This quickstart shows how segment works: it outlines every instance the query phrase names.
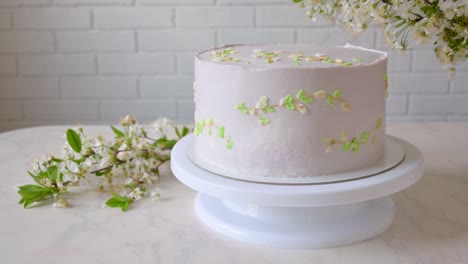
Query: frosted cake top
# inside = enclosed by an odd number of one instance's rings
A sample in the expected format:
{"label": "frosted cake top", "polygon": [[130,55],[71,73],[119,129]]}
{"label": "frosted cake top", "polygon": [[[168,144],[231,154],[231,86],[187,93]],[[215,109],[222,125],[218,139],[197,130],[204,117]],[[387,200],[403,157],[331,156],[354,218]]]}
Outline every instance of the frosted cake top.
{"label": "frosted cake top", "polygon": [[387,58],[387,53],[350,45],[335,47],[323,47],[312,45],[305,45],[295,44],[283,45],[279,44],[277,45],[229,45],[200,52],[195,56],[202,61],[210,61],[214,63],[230,65],[245,68],[259,69],[272,68],[319,68],[342,67],[348,67],[356,65],[370,65]]}

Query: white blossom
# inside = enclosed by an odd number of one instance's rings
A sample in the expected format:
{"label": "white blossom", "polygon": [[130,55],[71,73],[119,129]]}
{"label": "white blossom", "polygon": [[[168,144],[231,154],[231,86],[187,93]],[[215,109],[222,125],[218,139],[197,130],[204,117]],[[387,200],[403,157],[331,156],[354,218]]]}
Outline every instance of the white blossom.
{"label": "white blossom", "polygon": [[132,199],[136,201],[140,200],[142,197],[143,193],[139,187],[136,188],[128,194],[126,195],[127,197]]}

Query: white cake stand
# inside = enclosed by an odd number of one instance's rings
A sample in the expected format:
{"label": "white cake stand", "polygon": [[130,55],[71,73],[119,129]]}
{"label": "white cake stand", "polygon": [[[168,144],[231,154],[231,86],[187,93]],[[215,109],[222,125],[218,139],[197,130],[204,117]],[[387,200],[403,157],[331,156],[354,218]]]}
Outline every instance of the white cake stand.
{"label": "white cake stand", "polygon": [[366,240],[381,233],[391,226],[395,213],[395,207],[390,195],[406,188],[417,182],[423,174],[423,157],[419,150],[408,142],[389,136],[395,142],[403,147],[406,153],[404,160],[394,168],[370,177],[347,181],[324,184],[292,185],[257,183],[237,180],[220,176],[202,169],[194,164],[186,154],[186,148],[194,136],[189,135],[177,143],[172,152],[171,167],[175,176],[187,186],[199,192],[195,204],[197,216],[211,228],[224,235],[245,242],[282,248],[305,249],[334,247],[346,245]]}

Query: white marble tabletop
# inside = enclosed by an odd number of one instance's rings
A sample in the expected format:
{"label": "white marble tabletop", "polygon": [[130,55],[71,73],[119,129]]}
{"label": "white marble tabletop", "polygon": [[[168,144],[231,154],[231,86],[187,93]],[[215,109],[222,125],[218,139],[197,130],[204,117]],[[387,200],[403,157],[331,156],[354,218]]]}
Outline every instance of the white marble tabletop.
{"label": "white marble tabletop", "polygon": [[[74,207],[67,209],[57,209],[47,205],[24,209],[18,203],[17,184],[33,183],[26,172],[33,158],[45,153],[58,151],[65,140],[63,136],[67,127],[41,127],[13,131],[0,134],[0,251],[1,263],[193,263],[210,264],[261,263],[374,263],[468,263],[468,123],[428,124],[404,123],[388,124],[387,133],[404,139],[414,144],[423,152],[425,159],[425,175],[418,183],[408,189],[393,196],[397,210],[395,222],[391,228],[377,237],[362,243],[338,248],[314,250],[291,250],[270,248],[245,244],[225,238],[203,225],[194,214],[194,192],[177,181],[168,169],[158,184],[162,190],[163,200],[152,202],[148,200],[140,201],[125,214],[117,209],[101,207],[108,196],[91,188],[79,197],[69,196]],[[100,133],[109,134],[109,128],[102,126],[84,127],[88,134],[93,135]]]}

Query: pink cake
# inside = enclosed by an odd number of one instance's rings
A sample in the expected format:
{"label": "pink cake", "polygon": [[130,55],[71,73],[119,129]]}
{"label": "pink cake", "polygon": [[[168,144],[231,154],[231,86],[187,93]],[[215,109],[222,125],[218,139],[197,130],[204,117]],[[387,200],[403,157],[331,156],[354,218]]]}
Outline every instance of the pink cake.
{"label": "pink cake", "polygon": [[262,178],[281,177],[283,182],[289,178],[323,176],[355,170],[374,164],[383,157],[385,144],[385,105],[387,85],[387,53],[348,45],[341,47],[320,47],[312,45],[265,45],[259,46],[231,45],[200,52],[195,56],[195,139],[189,152],[190,159],[201,167],[224,176],[248,180]]}

